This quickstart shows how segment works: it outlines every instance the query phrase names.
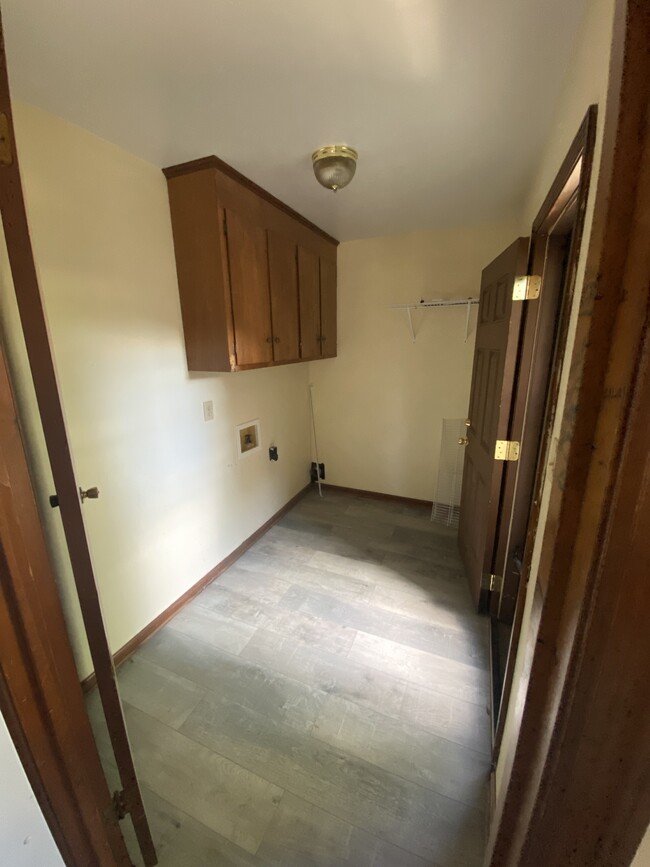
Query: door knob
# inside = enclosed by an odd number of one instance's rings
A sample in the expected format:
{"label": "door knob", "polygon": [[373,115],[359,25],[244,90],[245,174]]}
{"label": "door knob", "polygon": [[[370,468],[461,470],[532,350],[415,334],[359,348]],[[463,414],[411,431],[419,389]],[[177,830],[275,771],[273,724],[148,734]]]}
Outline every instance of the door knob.
{"label": "door knob", "polygon": [[461,445],[466,446],[469,441],[469,437],[465,436],[463,437],[458,438],[458,444]]}
{"label": "door knob", "polygon": [[467,418],[464,423],[467,428],[468,426],[468,429],[471,425],[471,420],[468,418]]}
{"label": "door knob", "polygon": [[95,499],[99,498],[100,493],[98,487],[95,486],[84,490],[80,486],[79,491],[82,504],[86,499]]}

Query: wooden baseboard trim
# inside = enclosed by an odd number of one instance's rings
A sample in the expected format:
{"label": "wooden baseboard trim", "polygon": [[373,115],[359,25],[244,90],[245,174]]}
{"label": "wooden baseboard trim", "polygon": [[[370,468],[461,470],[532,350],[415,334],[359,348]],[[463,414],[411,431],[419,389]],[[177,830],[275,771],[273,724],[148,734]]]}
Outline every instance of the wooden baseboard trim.
{"label": "wooden baseboard trim", "polygon": [[[172,604],[139,632],[114,654],[113,658],[116,668],[122,663],[146,640],[159,630],[208,585],[232,565],[257,541],[305,496],[311,488],[310,483],[292,498],[288,502],[223,560],[212,569]],[[91,691],[96,685],[96,678],[94,672],[80,682],[84,693]]]}
{"label": "wooden baseboard trim", "polygon": [[326,490],[348,493],[373,499],[383,500],[403,503],[410,505],[420,505],[432,508],[433,504],[433,500],[425,500],[384,493],[365,490],[329,484],[321,483],[321,487]]}

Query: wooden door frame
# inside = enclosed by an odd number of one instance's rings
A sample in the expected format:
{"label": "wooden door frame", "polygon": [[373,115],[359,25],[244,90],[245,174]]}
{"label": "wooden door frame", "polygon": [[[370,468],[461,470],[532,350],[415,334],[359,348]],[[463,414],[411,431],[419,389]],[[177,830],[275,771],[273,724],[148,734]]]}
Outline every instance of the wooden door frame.
{"label": "wooden door frame", "polygon": [[[523,707],[513,759],[504,772],[504,796],[495,809],[485,863],[494,867],[556,864],[625,867],[631,863],[650,819],[650,743],[645,685],[650,681],[650,660],[645,637],[650,616],[650,591],[645,574],[636,574],[633,561],[621,569],[619,535],[628,534],[634,555],[631,519],[650,522],[649,498],[639,484],[638,438],[647,438],[650,293],[650,86],[650,7],[645,0],[617,0],[604,135],[597,194],[575,341],[569,365],[568,389],[539,564],[529,642],[533,659],[529,676],[521,679],[515,699]],[[524,574],[531,572],[528,552]]]}
{"label": "wooden door frame", "polygon": [[[521,580],[514,550],[518,540],[522,542],[520,558],[524,563],[535,542],[540,512],[539,508],[560,387],[561,373],[570,321],[590,183],[596,132],[597,106],[590,106],[532,225],[529,254],[528,273],[543,275],[539,299],[522,302],[525,306],[509,430],[506,438],[521,441],[519,462],[505,464],[501,500],[499,506],[500,515],[492,570],[503,578],[503,588],[491,598],[490,611],[497,619],[512,623],[511,638],[499,705],[493,704],[493,762],[498,758],[512,685],[526,593],[526,582]],[[558,225],[570,207],[572,211],[571,243],[565,268],[549,248]],[[500,616],[508,592],[514,597],[506,617]],[[513,526],[517,538],[512,541]]]}

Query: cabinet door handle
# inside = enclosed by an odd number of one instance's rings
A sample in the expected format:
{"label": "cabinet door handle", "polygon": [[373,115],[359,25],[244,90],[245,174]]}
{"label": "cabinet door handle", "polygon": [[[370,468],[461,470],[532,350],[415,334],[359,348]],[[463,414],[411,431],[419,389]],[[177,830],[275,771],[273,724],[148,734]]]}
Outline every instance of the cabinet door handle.
{"label": "cabinet door handle", "polygon": [[274,339],[275,344],[280,342],[280,338],[276,336]]}
{"label": "cabinet door handle", "polygon": [[269,336],[269,337],[266,338],[266,342],[268,343],[272,343],[273,342],[273,338]]}

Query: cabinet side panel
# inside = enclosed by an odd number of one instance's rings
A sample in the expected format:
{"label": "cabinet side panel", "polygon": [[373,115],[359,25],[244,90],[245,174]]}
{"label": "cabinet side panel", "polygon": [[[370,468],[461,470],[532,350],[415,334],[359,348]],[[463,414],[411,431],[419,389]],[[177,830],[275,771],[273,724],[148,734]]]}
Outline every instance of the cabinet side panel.
{"label": "cabinet side panel", "polygon": [[320,284],[321,294],[320,298],[321,314],[322,357],[336,357],[337,353],[337,267],[336,258],[320,257]]}
{"label": "cabinet side panel", "polygon": [[228,338],[227,318],[228,314],[224,289],[217,198],[213,174],[210,170],[168,179],[168,186],[179,289],[188,367],[189,371],[228,371],[232,369],[231,350]]}

